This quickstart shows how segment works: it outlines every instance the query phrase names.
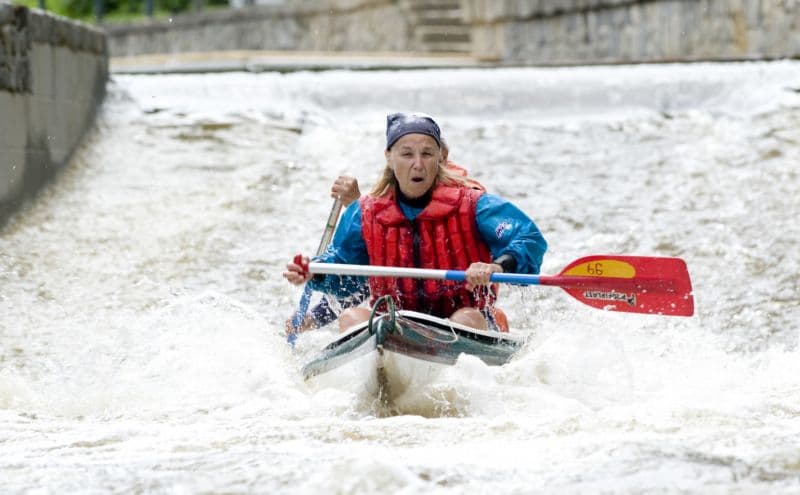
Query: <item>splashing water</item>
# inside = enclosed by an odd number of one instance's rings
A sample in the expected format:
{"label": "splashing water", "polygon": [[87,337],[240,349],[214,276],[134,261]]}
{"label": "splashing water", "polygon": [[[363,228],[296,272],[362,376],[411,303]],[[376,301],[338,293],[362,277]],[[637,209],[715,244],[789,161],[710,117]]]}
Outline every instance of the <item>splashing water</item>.
{"label": "splashing water", "polygon": [[[347,493],[568,493],[595,492],[790,493],[797,491],[800,473],[799,260],[800,63],[779,62],[583,68],[115,77],[94,132],[53,184],[10,220],[0,236],[0,456],[4,490],[180,492]],[[294,353],[284,344],[283,327],[300,295],[279,276],[292,254],[314,250],[330,207],[329,186],[339,173],[356,176],[367,191],[382,165],[384,116],[399,109],[436,115],[451,146],[451,157],[494,192],[511,200],[533,217],[551,244],[542,272],[556,273],[573,259],[594,252],[679,256],[687,261],[694,284],[698,315],[688,319],[606,313],[582,306],[555,288],[503,288],[502,299],[513,328],[532,337],[515,361],[495,369],[465,356],[396,416],[379,418],[372,402],[344,389],[307,390],[297,368],[334,335],[330,329],[303,335]]]}

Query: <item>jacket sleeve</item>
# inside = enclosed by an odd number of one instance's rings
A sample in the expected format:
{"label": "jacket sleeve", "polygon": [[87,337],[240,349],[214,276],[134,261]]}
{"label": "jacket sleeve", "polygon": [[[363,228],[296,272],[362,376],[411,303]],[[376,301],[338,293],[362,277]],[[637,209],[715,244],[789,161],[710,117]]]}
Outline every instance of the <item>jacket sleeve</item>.
{"label": "jacket sleeve", "polygon": [[492,194],[482,194],[478,200],[476,207],[476,220],[480,236],[489,248],[494,259],[506,254],[513,256],[516,262],[516,273],[539,274],[544,254],[547,248],[547,243],[536,224],[523,212],[510,202]]}
{"label": "jacket sleeve", "polygon": [[[339,222],[331,243],[321,255],[311,260],[317,262],[364,265],[369,263],[366,245],[361,234],[361,215],[360,204],[356,201],[345,210]],[[366,277],[327,275],[316,275],[308,282],[312,290],[328,293],[333,295],[340,300],[348,298],[363,292],[366,281]]]}

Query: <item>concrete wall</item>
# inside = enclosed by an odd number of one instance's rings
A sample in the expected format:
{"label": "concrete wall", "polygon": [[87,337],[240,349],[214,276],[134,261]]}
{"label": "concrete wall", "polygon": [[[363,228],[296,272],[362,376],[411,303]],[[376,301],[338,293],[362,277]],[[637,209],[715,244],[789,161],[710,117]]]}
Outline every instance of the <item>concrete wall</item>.
{"label": "concrete wall", "polygon": [[48,13],[0,2],[0,223],[25,195],[33,192],[67,162],[70,155],[91,123],[96,109],[103,97],[108,76],[108,60],[106,40],[102,32],[94,28],[53,16]]}
{"label": "concrete wall", "polygon": [[109,25],[105,27],[109,37],[109,46],[112,56],[124,56],[159,53],[197,52],[227,50],[371,51],[403,51],[414,50],[414,38],[410,29],[410,21],[405,12],[410,2],[391,0],[306,0],[285,5],[262,6],[180,15],[170,20],[146,20],[126,25]]}
{"label": "concrete wall", "polygon": [[[434,51],[421,40],[427,29],[433,29],[448,16],[459,16],[448,29],[454,33],[466,28],[470,53],[478,59],[497,62],[502,65],[535,65],[778,58],[800,56],[800,0],[293,0],[283,4],[177,16],[170,21],[147,21],[125,26],[107,25],[112,56],[224,50],[399,51],[429,52]],[[436,9],[442,9],[440,19],[429,19]],[[435,21],[430,27],[422,24]]]}
{"label": "concrete wall", "polygon": [[530,65],[758,59],[800,57],[800,1],[792,0],[461,0],[465,21],[472,25],[472,53],[477,57],[510,65]]}

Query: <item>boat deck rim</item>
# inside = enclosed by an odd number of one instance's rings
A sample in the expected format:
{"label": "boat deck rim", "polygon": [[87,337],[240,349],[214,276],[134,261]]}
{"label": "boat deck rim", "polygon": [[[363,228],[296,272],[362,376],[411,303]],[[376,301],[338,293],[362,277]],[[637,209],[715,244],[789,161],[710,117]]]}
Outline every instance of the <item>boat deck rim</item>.
{"label": "boat deck rim", "polygon": [[[477,329],[461,324],[457,323],[445,318],[441,318],[424,313],[408,310],[397,310],[395,314],[399,317],[404,317],[417,322],[428,322],[470,333],[486,337],[495,338],[500,337],[504,339],[517,341],[521,343],[526,339],[525,335],[514,332],[508,332],[486,331]],[[365,321],[352,326],[339,335],[336,340],[338,340],[359,332],[369,325],[369,321]],[[382,317],[388,313],[382,313]]]}

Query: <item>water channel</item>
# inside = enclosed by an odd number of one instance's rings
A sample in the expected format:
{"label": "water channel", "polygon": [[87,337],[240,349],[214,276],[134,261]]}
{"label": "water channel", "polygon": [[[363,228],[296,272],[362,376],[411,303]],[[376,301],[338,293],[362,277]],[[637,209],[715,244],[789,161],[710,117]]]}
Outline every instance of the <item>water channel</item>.
{"label": "water channel", "polygon": [[[96,125],[65,171],[0,231],[0,491],[8,493],[669,493],[796,493],[800,488],[800,226],[800,62],[577,68],[114,76]],[[555,273],[578,256],[603,253],[679,256],[686,260],[694,283],[697,314],[687,319],[603,312],[583,306],[556,288],[509,288],[502,293],[513,330],[530,335],[530,343],[512,364],[493,369],[466,358],[426,391],[425,398],[397,416],[384,417],[362,398],[335,389],[309,390],[298,376],[299,366],[336,333],[328,328],[302,336],[294,352],[286,345],[282,327],[301,295],[279,275],[291,255],[316,249],[331,202],[328,187],[339,173],[358,177],[366,191],[381,168],[385,114],[399,110],[424,111],[438,118],[456,161],[494,192],[511,200],[535,219],[550,244],[542,273]]]}

